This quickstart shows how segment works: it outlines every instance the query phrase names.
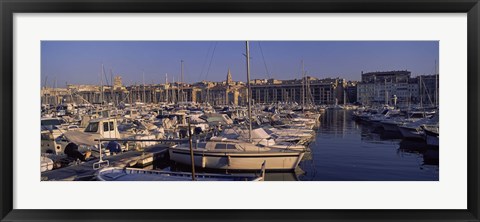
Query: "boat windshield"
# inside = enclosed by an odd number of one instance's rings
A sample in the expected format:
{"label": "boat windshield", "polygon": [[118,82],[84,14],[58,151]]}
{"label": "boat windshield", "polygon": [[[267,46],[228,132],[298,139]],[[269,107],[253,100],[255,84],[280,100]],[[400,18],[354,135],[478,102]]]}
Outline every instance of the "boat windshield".
{"label": "boat windshield", "polygon": [[99,123],[97,122],[92,122],[94,123],[89,123],[89,125],[85,128],[84,132],[96,132],[98,131],[98,127]]}
{"label": "boat windshield", "polygon": [[45,120],[41,120],[41,126],[51,126],[60,125],[64,123],[66,123],[62,120],[64,119],[49,119]]}
{"label": "boat windshield", "polygon": [[215,149],[236,149],[236,148],[234,144],[224,144],[218,143],[220,144],[216,144]]}

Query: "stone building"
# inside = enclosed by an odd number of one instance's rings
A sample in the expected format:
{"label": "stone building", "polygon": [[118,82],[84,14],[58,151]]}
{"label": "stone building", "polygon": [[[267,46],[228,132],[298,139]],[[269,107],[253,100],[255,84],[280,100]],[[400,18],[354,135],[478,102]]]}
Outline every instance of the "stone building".
{"label": "stone building", "polygon": [[418,102],[418,98],[419,86],[418,82],[415,78],[411,78],[411,72],[406,70],[399,71],[391,71],[362,73],[362,81],[357,84],[357,101],[363,104],[371,105],[376,104],[385,104],[394,105],[395,102],[398,105],[405,105]]}
{"label": "stone building", "polygon": [[207,97],[206,101],[213,105],[241,105],[245,104],[245,100],[246,100],[245,96],[246,88],[245,84],[238,82],[233,81],[230,69],[228,69],[226,81],[221,83],[214,84],[213,86],[207,86],[206,93],[207,93]]}
{"label": "stone building", "polygon": [[344,88],[346,83],[345,79],[337,78],[318,79],[313,77],[307,76],[303,82],[302,79],[286,80],[277,80],[273,79],[263,80],[252,80],[252,98],[255,103],[267,103],[265,104],[281,102],[296,102],[301,104],[305,101],[306,104],[328,104],[343,103],[344,98]]}

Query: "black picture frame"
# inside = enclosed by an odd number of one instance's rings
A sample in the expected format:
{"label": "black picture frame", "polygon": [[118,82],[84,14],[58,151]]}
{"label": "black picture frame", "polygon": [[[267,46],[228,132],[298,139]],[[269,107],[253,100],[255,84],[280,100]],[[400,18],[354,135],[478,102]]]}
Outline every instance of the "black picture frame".
{"label": "black picture frame", "polygon": [[[321,220],[350,221],[359,220],[366,221],[379,220],[406,221],[480,221],[479,188],[479,140],[478,131],[479,121],[478,117],[479,107],[479,47],[480,5],[478,0],[358,0],[304,0],[300,1],[290,0],[231,0],[227,1],[215,0],[100,0],[71,1],[64,0],[0,0],[1,16],[1,36],[0,47],[2,51],[0,63],[1,71],[1,88],[0,105],[2,109],[0,116],[1,133],[0,138],[1,177],[0,208],[2,221],[151,221],[221,221],[225,220],[246,221],[274,221]],[[13,40],[13,13],[85,13],[126,13],[130,12],[143,13],[166,13],[179,12],[200,13],[204,12],[217,13],[286,13],[290,12],[309,13],[468,13],[468,156],[468,209],[464,210],[21,210],[13,209],[13,127]]]}

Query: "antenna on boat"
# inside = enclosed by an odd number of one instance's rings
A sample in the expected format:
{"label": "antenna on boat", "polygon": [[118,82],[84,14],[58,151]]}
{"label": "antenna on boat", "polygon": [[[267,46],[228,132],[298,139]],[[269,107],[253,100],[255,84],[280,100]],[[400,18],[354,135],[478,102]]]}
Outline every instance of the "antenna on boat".
{"label": "antenna on boat", "polygon": [[248,108],[249,126],[249,142],[253,141],[252,140],[252,119],[251,100],[251,90],[250,77],[250,73],[249,52],[249,41],[246,41],[246,57],[247,75],[247,96]]}

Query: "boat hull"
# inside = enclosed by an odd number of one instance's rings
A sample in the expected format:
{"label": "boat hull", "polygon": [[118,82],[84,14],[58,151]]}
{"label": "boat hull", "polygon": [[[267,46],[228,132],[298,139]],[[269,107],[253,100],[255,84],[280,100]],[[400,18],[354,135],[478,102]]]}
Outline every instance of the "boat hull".
{"label": "boat hull", "polygon": [[433,133],[435,132],[425,131],[425,138],[427,145],[432,146],[439,146],[439,134]]}
{"label": "boat hull", "polygon": [[[265,170],[294,170],[298,165],[304,154],[303,152],[227,152],[194,151],[194,163],[196,167],[214,169],[245,170],[253,171],[254,170],[261,170],[264,160],[266,163]],[[175,162],[187,165],[191,165],[191,158],[189,150],[171,148],[169,151],[170,159]]]}
{"label": "boat hull", "polygon": [[398,125],[394,123],[382,122],[381,123],[381,124],[383,128],[385,131],[394,132],[399,132]]}
{"label": "boat hull", "polygon": [[398,128],[400,132],[405,139],[420,140],[425,140],[425,135],[423,131],[418,129],[412,128],[403,127],[399,126]]}

